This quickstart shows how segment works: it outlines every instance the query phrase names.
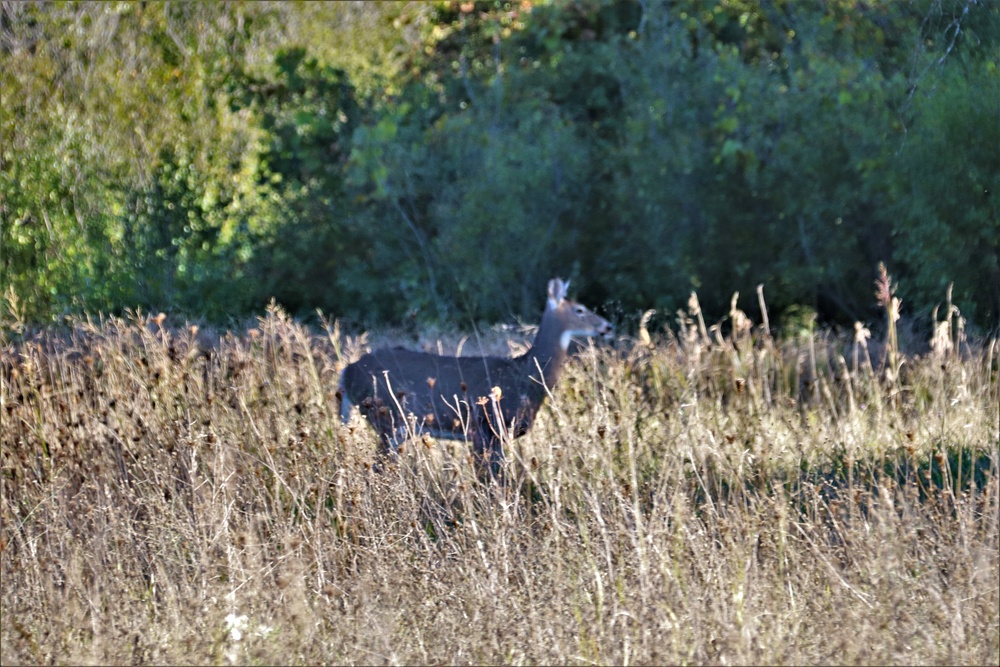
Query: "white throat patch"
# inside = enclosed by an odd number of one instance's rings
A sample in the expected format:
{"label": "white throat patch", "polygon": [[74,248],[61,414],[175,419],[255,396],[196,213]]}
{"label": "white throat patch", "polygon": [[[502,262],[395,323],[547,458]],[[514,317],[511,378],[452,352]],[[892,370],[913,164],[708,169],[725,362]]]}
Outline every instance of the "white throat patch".
{"label": "white throat patch", "polygon": [[568,330],[563,332],[560,338],[560,346],[563,351],[567,352],[571,340],[574,336],[587,337],[594,337],[599,335],[599,333],[591,330]]}

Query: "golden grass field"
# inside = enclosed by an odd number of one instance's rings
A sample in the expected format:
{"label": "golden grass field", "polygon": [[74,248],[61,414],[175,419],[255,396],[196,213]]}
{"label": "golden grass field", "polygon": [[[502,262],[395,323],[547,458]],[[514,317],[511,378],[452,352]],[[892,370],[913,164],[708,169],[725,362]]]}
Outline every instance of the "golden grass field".
{"label": "golden grass field", "polygon": [[477,483],[463,443],[410,442],[397,460],[375,471],[376,434],[362,423],[341,424],[334,397],[339,369],[362,352],[363,340],[303,327],[274,308],[252,329],[221,335],[156,317],[77,319],[59,331],[29,332],[6,324],[0,337],[0,562],[3,578],[0,659],[4,663],[681,664],[997,664],[1000,660],[1000,347],[995,339],[951,346],[952,327],[924,357],[903,357],[890,339],[884,365],[860,345],[809,332],[779,340],[741,326],[708,333],[693,318],[671,333],[581,350],[528,436],[511,443],[506,487]]}

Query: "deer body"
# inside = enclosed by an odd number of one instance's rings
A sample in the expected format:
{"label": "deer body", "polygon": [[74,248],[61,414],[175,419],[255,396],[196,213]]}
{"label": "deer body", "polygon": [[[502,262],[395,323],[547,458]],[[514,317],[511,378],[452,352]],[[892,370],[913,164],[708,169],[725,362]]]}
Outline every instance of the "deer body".
{"label": "deer body", "polygon": [[449,357],[394,348],[375,351],[346,367],[341,377],[340,395],[342,417],[346,422],[355,404],[379,434],[385,452],[391,451],[409,435],[426,434],[438,438],[471,440],[480,459],[489,461],[495,470],[503,458],[502,444],[504,437],[519,437],[528,431],[549,390],[553,389],[561,374],[573,336],[598,336],[610,333],[612,325],[582,306],[566,299],[567,284],[557,279],[549,282],[547,306],[531,350],[518,357]]}

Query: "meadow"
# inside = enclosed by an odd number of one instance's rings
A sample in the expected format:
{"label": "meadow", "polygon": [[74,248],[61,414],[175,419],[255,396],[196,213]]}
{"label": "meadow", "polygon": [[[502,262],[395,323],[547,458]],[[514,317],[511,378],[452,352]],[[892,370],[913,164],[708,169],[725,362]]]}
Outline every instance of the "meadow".
{"label": "meadow", "polygon": [[[997,664],[1000,660],[1000,351],[997,340],[966,341],[950,317],[940,325],[927,353],[907,356],[891,334],[878,346],[860,328],[853,341],[808,328],[776,339],[735,312],[723,327],[706,328],[695,303],[672,327],[581,349],[528,435],[509,444],[507,485],[478,483],[465,444],[413,440],[396,460],[376,467],[376,436],[364,423],[341,424],[334,395],[339,369],[382,339],[344,336],[335,322],[310,330],[274,307],[250,327],[224,332],[150,315],[74,319],[60,330],[31,331],[7,321],[0,334],[0,563],[3,575],[0,662],[14,663],[679,664]],[[481,345],[507,355],[531,340],[516,332],[494,333]],[[410,345],[473,353],[478,346],[451,333]]]}

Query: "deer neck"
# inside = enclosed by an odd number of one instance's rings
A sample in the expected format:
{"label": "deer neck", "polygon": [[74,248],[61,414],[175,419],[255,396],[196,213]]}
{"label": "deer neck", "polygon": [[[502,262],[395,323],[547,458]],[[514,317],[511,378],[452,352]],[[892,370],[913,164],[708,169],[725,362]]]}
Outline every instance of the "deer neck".
{"label": "deer neck", "polygon": [[529,375],[537,380],[540,368],[545,387],[534,382],[533,387],[543,394],[546,386],[549,390],[555,386],[561,374],[567,355],[569,339],[560,323],[558,313],[548,307],[544,314],[532,347],[526,354],[521,357],[522,363],[526,364]]}

